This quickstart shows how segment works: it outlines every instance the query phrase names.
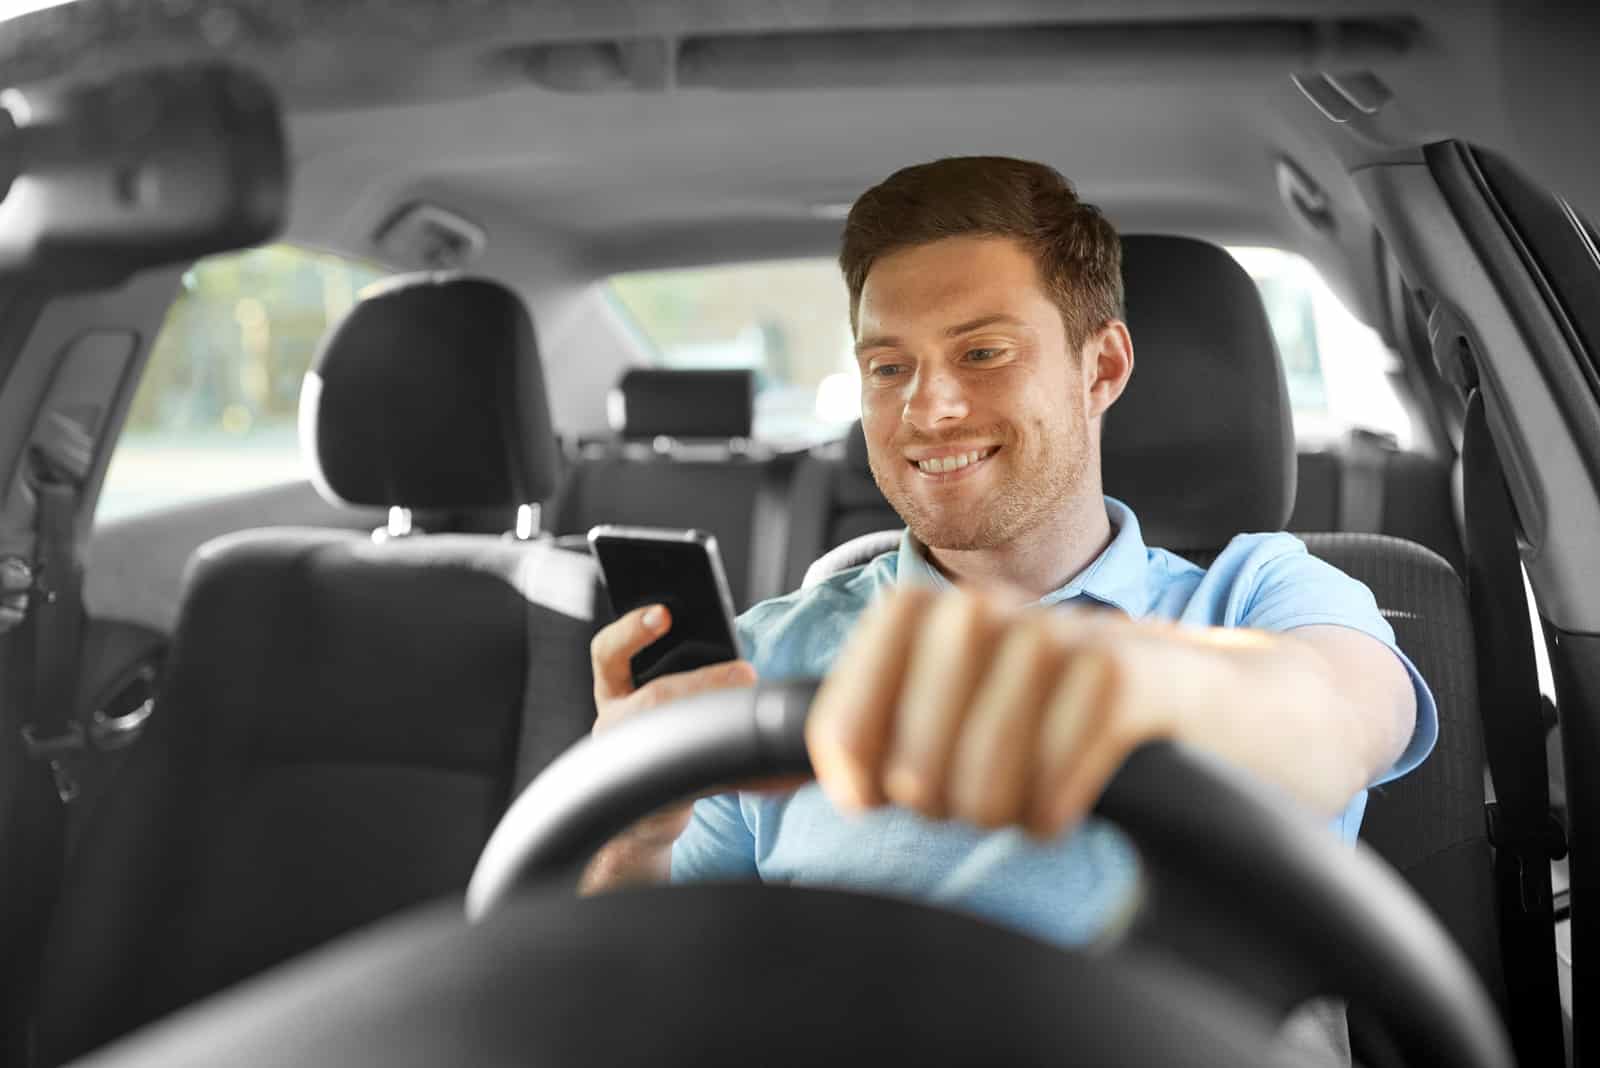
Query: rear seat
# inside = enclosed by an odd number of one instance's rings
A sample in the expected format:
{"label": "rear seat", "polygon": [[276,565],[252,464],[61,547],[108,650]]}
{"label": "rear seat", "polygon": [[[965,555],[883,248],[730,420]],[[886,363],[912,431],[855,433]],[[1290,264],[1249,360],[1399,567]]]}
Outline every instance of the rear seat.
{"label": "rear seat", "polygon": [[799,589],[810,564],[829,550],[861,534],[905,526],[903,521],[883,497],[871,474],[861,423],[853,423],[842,442],[813,450],[799,465],[794,477],[790,501],[789,555],[785,571],[786,590]]}
{"label": "rear seat", "polygon": [[598,524],[704,529],[716,536],[737,609],[785,591],[784,579],[788,485],[799,455],[767,452],[751,442],[755,377],[748,371],[667,370],[635,368],[625,373],[611,397],[611,422],[618,432],[615,440],[582,444],[548,518],[551,530],[560,535],[579,535]]}
{"label": "rear seat", "polygon": [[[1298,491],[1288,530],[1384,533],[1422,544],[1446,559],[1462,575],[1465,557],[1453,515],[1450,467],[1441,460],[1396,449],[1393,444],[1358,430],[1342,448],[1298,453]],[[827,551],[863,533],[904,526],[871,477],[861,425],[856,422],[842,442],[812,450],[795,471],[790,507],[789,558],[785,568],[786,589],[798,589],[811,563]]]}
{"label": "rear seat", "polygon": [[1443,460],[1398,449],[1390,436],[1355,428],[1334,448],[1298,453],[1298,489],[1289,529],[1387,534],[1422,544],[1445,558],[1459,574],[1464,574],[1464,552],[1455,516],[1451,465]]}

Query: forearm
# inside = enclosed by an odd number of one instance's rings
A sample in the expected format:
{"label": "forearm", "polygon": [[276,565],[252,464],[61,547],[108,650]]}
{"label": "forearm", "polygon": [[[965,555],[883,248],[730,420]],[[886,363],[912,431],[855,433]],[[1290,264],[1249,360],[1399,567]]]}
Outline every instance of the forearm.
{"label": "forearm", "polygon": [[[1336,634],[1331,651],[1324,634],[1315,641],[1290,633],[1216,629],[1192,632],[1192,648],[1210,653],[1211,667],[1194,669],[1205,682],[1193,714],[1178,718],[1180,738],[1217,753],[1289,791],[1318,814],[1331,816],[1343,811],[1353,796],[1392,763],[1409,733],[1410,716],[1415,716],[1409,680],[1398,661],[1373,643],[1377,653],[1393,663],[1372,658],[1372,649],[1360,650],[1363,670],[1354,670]],[[1344,640],[1372,641],[1352,632],[1345,632]]]}

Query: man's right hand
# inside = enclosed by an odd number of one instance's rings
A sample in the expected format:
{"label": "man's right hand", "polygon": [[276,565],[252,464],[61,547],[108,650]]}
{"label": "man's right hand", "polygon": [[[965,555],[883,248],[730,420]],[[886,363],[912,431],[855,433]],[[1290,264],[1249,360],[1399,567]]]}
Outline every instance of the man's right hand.
{"label": "man's right hand", "polygon": [[[652,605],[633,610],[600,630],[590,644],[597,718],[592,733],[598,733],[640,712],[708,691],[751,686],[757,682],[756,670],[747,660],[732,661],[659,677],[635,690],[629,661],[634,655],[669,632],[672,620],[665,606]],[[579,887],[585,893],[636,882],[666,881],[670,873],[670,847],[691,821],[692,800],[657,811],[613,839],[592,860]]]}

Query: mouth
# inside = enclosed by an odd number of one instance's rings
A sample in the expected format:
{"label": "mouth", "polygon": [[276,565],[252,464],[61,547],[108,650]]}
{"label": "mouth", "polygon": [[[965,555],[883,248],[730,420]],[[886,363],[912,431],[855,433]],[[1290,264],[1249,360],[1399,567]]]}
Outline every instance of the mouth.
{"label": "mouth", "polygon": [[1000,446],[989,446],[917,460],[907,460],[922,476],[941,481],[946,481],[969,476],[990,459],[1000,450]]}

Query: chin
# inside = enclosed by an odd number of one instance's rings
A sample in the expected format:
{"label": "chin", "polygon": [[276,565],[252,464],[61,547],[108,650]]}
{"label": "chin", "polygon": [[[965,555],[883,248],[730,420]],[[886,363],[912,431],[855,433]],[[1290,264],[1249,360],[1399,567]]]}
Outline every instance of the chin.
{"label": "chin", "polygon": [[916,540],[929,548],[950,551],[972,551],[993,549],[1010,541],[1010,532],[1001,528],[992,514],[976,520],[970,515],[943,520],[919,514],[915,510],[897,509],[907,521],[907,525]]}

